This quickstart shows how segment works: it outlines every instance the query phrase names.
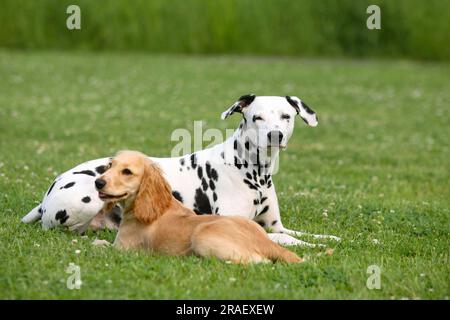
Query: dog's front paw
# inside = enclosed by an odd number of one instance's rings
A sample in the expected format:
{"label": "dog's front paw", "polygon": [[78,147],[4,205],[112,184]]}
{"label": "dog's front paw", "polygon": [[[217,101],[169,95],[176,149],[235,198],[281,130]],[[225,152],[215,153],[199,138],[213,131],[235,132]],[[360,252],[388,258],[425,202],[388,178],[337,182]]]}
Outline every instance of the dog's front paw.
{"label": "dog's front paw", "polygon": [[325,237],[327,238],[338,242],[342,240],[341,238],[336,236],[330,235],[326,235]]}
{"label": "dog's front paw", "polygon": [[95,239],[92,243],[92,245],[100,247],[110,246],[112,244],[106,240],[100,239]]}

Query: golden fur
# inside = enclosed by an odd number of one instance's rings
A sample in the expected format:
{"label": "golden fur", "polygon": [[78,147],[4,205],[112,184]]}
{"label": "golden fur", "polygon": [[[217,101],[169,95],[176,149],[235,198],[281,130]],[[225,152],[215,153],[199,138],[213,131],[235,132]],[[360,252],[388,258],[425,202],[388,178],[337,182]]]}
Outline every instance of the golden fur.
{"label": "golden fur", "polygon": [[172,196],[171,189],[158,166],[141,153],[134,151],[123,151],[118,153],[111,163],[110,167],[100,179],[105,180],[106,184],[99,192],[100,196],[107,202],[121,202],[124,209],[124,216],[114,243],[115,247],[123,249],[148,249],[158,252],[171,255],[181,255],[194,254],[205,257],[213,256],[223,260],[229,260],[236,263],[250,263],[274,261],[293,262],[299,262],[303,261],[296,254],[271,241],[262,227],[253,221],[240,217],[228,217],[213,215],[197,215],[191,210],[185,207]]}

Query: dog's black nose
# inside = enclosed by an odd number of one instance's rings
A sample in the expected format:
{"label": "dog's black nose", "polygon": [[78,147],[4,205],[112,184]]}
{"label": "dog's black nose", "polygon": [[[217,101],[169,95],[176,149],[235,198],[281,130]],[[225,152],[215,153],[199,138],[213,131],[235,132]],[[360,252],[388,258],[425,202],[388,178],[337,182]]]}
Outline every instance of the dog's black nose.
{"label": "dog's black nose", "polygon": [[106,181],[102,179],[98,178],[100,179],[96,179],[95,181],[95,185],[98,190],[100,190],[106,185]]}
{"label": "dog's black nose", "polygon": [[283,133],[280,131],[270,131],[267,135],[270,143],[281,143],[281,142],[283,138]]}

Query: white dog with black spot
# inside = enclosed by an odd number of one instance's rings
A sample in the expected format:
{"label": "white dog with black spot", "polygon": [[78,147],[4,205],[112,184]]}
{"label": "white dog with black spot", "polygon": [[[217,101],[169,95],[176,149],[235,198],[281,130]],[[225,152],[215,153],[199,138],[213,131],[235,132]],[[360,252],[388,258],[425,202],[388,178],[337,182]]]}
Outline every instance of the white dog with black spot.
{"label": "white dog with black spot", "polygon": [[[316,115],[306,104],[296,97],[264,96],[246,95],[239,98],[229,109],[222,113],[222,120],[235,113],[241,113],[243,117],[238,129],[224,142],[204,150],[180,157],[166,158],[152,158],[162,169],[173,190],[173,195],[186,206],[199,214],[237,215],[254,220],[267,229],[272,240],[280,244],[289,245],[303,245],[311,247],[316,245],[292,237],[307,236],[340,240],[336,236],[310,234],[285,228],[281,221],[277,196],[272,180],[280,150],[285,148],[293,132],[295,116],[299,115],[308,125],[314,126],[318,124]],[[100,192],[102,181],[98,178],[108,167],[111,158],[103,158],[86,162],[58,176],[47,191],[42,202],[26,215],[21,221],[28,223],[40,220],[44,229],[60,226],[65,226],[74,231],[84,232],[105,205],[101,198],[113,198],[120,195],[108,195]],[[117,225],[120,221],[120,208],[115,207],[110,215]]]}

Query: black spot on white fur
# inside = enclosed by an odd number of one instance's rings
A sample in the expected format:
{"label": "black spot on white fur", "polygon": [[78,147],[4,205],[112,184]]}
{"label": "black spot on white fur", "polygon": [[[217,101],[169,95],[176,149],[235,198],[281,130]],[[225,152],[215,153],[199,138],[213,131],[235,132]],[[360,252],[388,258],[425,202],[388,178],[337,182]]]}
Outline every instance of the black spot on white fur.
{"label": "black spot on white fur", "polygon": [[82,170],[84,171],[74,172],[72,173],[75,174],[83,174],[95,177],[96,175],[93,171],[89,170]]}
{"label": "black spot on white fur", "polygon": [[208,160],[205,165],[207,176],[209,178],[211,178],[211,165]]}
{"label": "black spot on white fur", "polygon": [[236,168],[240,169],[242,168],[242,164],[240,160],[241,159],[238,159],[235,155],[234,160],[234,164]]}
{"label": "black spot on white fur", "polygon": [[205,192],[204,193],[200,187],[196,191],[195,195],[194,210],[197,214],[210,214],[212,213],[212,209],[209,198]]}
{"label": "black spot on white fur", "polygon": [[70,188],[75,185],[75,182],[71,182],[62,187],[59,189],[66,189]]}
{"label": "black spot on white fur", "polygon": [[300,109],[298,105],[290,96],[287,96],[285,97],[289,104],[296,110],[297,114],[300,114]]}
{"label": "black spot on white fur", "polygon": [[208,184],[205,178],[203,178],[202,181],[202,185],[203,191],[206,191],[208,188]]}
{"label": "black spot on white fur", "polygon": [[85,203],[89,203],[91,200],[92,199],[88,196],[86,196],[82,198],[81,201]]}
{"label": "black spot on white fur", "polygon": [[193,155],[192,153],[190,157],[191,163],[191,165],[194,170],[197,166],[197,160],[195,152]]}
{"label": "black spot on white fur", "polygon": [[55,218],[57,220],[59,220],[60,224],[64,224],[67,220],[70,217],[67,214],[66,210],[60,210],[56,213]]}
{"label": "black spot on white fur", "polygon": [[307,113],[312,115],[313,114],[315,113],[307,104],[302,101],[301,100],[301,104]]}
{"label": "black spot on white fur", "polygon": [[214,179],[212,180],[217,181],[219,176],[218,175],[217,169],[216,171],[213,167],[211,170],[211,179]]}
{"label": "black spot on white fur", "polygon": [[103,165],[96,167],[95,170],[98,174],[103,174],[106,170],[106,166],[104,165]]}
{"label": "black spot on white fur", "polygon": [[239,100],[240,101],[242,106],[244,107],[249,105],[253,102],[256,97],[256,95],[252,94],[247,94],[240,97]]}
{"label": "black spot on white fur", "polygon": [[262,211],[257,214],[260,215],[261,215],[265,213],[269,210],[269,206],[266,206],[261,210]]}
{"label": "black spot on white fur", "polygon": [[50,194],[55,185],[57,181],[54,181],[50,187],[47,193],[47,196]]}
{"label": "black spot on white fur", "polygon": [[254,190],[258,190],[258,188],[250,181],[246,179],[243,180],[243,181],[249,188]]}
{"label": "black spot on white fur", "polygon": [[181,195],[178,191],[172,191],[172,195],[180,202],[183,203],[183,199]]}

